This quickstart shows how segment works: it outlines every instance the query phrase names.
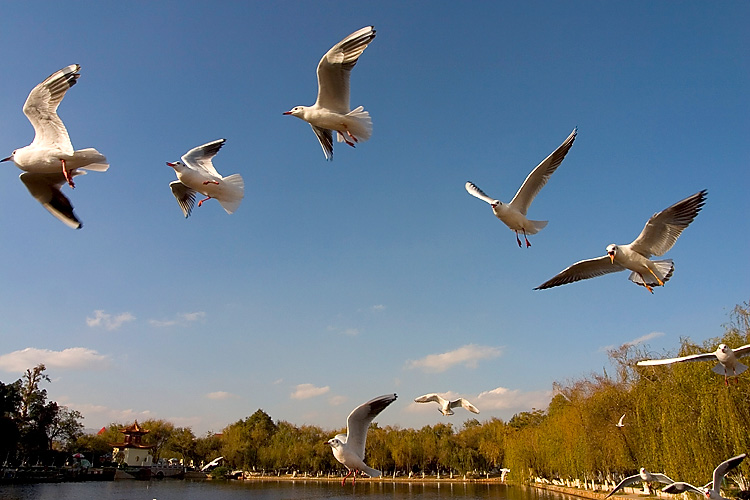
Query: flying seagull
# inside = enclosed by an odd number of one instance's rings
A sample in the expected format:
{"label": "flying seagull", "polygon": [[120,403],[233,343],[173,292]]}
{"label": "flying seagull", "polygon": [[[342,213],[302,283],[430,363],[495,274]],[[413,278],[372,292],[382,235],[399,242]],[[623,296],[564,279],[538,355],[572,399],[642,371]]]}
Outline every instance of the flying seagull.
{"label": "flying seagull", "polygon": [[737,359],[750,354],[750,344],[745,345],[733,350],[733,349],[722,343],[718,347],[715,352],[695,354],[676,358],[645,360],[637,362],[637,366],[650,366],[671,364],[675,363],[714,360],[718,360],[719,364],[713,367],[711,370],[720,375],[724,375],[725,385],[728,385],[728,376],[737,376],[744,372],[748,367]]}
{"label": "flying seagull", "polygon": [[440,406],[439,411],[443,416],[449,416],[455,414],[452,410],[453,408],[462,407],[474,413],[478,414],[479,410],[467,400],[463,398],[459,398],[454,400],[447,400],[435,393],[434,393],[421,396],[413,400],[418,403],[423,403],[436,402]]}
{"label": "flying seagull", "polygon": [[653,293],[652,287],[661,286],[670,279],[674,270],[672,259],[654,261],[650,260],[651,255],[661,256],[672,248],[680,234],[695,218],[705,203],[707,191],[702,190],[653,215],[648,221],[641,233],[632,243],[624,245],[609,244],[606,249],[608,255],[575,263],[544,283],[534,289],[537,290],[549,288],[628,269],[632,271],[628,279],[646,288],[649,292]]}
{"label": "flying seagull", "polygon": [[16,150],[8,157],[0,161],[13,161],[18,168],[24,171],[19,177],[34,198],[38,200],[51,214],[71,228],[77,229],[83,226],[73,211],[72,204],[60,189],[65,182],[74,189],[73,177],[86,173],[82,169],[103,172],[109,168],[106,158],[95,149],[90,148],[74,150],[66,128],[57,113],[57,109],[68,89],[77,83],[79,76],[80,65],[74,64],[66,67],[54,73],[31,90],[23,107],[23,111],[31,123],[35,131],[35,137],[31,144]]}
{"label": "flying seagull", "polygon": [[530,173],[509,204],[505,204],[486,195],[481,189],[471,182],[466,182],[465,187],[468,193],[490,204],[495,216],[515,232],[518,245],[523,246],[518,235],[519,230],[523,232],[527,249],[531,245],[526,236],[528,234],[535,234],[546,226],[549,221],[540,221],[530,220],[526,218],[527,211],[532,201],[561,163],[572,146],[577,134],[577,127],[559,147],[536,167]]}
{"label": "flying seagull", "polygon": [[226,212],[230,214],[237,210],[244,196],[244,182],[240,174],[233,174],[225,178],[218,173],[212,163],[212,159],[218,152],[225,142],[225,139],[219,139],[192,149],[182,156],[181,161],[165,163],[176,171],[178,180],[170,183],[170,187],[186,219],[190,215],[195,202],[195,195],[197,191],[207,197],[198,202],[199,207],[207,200],[213,198],[219,202]]}
{"label": "flying seagull", "polygon": [[617,424],[616,425],[615,423],[616,427],[621,428],[625,426],[624,421],[625,414],[623,414],[620,418]]}
{"label": "flying seagull", "polygon": [[297,117],[309,123],[317,137],[327,160],[333,160],[333,144],[332,133],[336,130],[338,142],[345,142],[353,148],[357,142],[369,140],[372,132],[372,122],[369,114],[362,106],[350,111],[350,95],[349,86],[351,69],[356,65],[359,57],[375,37],[376,32],[372,26],[367,26],[351,34],[335,45],[323,56],[317,67],[318,87],[318,95],[315,104],[311,106],[297,106],[282,114]]}
{"label": "flying seagull", "polygon": [[714,469],[712,481],[703,487],[697,487],[685,482],[673,482],[661,490],[667,493],[676,494],[690,491],[704,497],[709,500],[727,500],[721,494],[720,490],[724,477],[727,473],[735,468],[742,462],[746,455],[745,453],[729,459],[723,462]]}
{"label": "flying seagull", "polygon": [[342,487],[349,475],[354,474],[352,483],[356,480],[356,472],[363,472],[372,477],[381,477],[381,472],[371,468],[364,463],[365,446],[368,428],[373,419],[389,405],[397,399],[397,394],[387,394],[371,400],[355,408],[349,415],[347,419],[347,435],[339,434],[326,442],[331,446],[335,458],[347,468],[348,472],[342,481]]}
{"label": "flying seagull", "polygon": [[606,499],[613,495],[619,490],[637,482],[670,484],[675,482],[663,473],[651,473],[641,466],[639,473],[625,478],[604,498]]}

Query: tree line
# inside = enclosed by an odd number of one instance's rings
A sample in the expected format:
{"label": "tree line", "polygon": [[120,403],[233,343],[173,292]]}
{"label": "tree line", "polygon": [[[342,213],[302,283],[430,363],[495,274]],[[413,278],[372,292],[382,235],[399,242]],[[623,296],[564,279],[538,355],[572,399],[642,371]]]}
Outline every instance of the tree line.
{"label": "tree line", "polygon": [[[693,484],[705,484],[710,478],[714,467],[727,458],[750,451],[750,380],[747,373],[725,384],[722,378],[711,371],[712,362],[675,364],[670,366],[636,367],[637,360],[654,357],[644,346],[625,345],[608,353],[615,372],[597,373],[553,386],[555,395],[547,408],[518,413],[509,419],[467,420],[458,428],[442,422],[416,429],[372,424],[367,437],[366,462],[387,475],[395,473],[459,474],[491,472],[502,467],[510,468],[510,480],[525,482],[536,477],[582,479],[636,473],[641,466]],[[180,428],[162,420],[147,420],[138,424],[151,431],[144,436],[144,442],[155,445],[154,453],[157,458],[177,458],[200,465],[222,455],[230,468],[270,473],[297,471],[314,475],[342,470],[325,441],[345,429],[330,430],[310,425],[298,426],[286,421],[275,421],[260,408],[255,413],[225,427],[220,433],[196,437],[190,428]],[[683,337],[677,355],[713,351],[720,342],[735,347],[750,343],[750,304],[736,305],[722,335],[699,344]],[[111,425],[102,434],[81,436],[68,444],[68,450],[112,456],[109,444],[123,439],[119,430],[131,422]],[[738,470],[747,479],[750,467],[749,459]],[[625,427],[615,426],[623,413]]]}

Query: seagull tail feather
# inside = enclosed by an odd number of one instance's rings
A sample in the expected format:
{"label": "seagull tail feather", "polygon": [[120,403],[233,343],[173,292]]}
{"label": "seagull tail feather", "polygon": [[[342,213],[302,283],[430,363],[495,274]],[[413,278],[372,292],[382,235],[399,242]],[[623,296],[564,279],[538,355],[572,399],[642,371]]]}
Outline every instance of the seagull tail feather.
{"label": "seagull tail feather", "polygon": [[[659,275],[662,276],[662,282],[665,283],[671,278],[674,270],[674,265],[672,259],[666,259],[653,262]],[[632,272],[629,277],[629,280],[641,286],[645,286],[647,284],[652,287],[660,285],[654,276],[649,273],[642,276],[638,273]]]}
{"label": "seagull tail feather", "polygon": [[376,470],[366,465],[360,469],[360,471],[366,473],[369,477],[374,478],[380,477],[382,475],[381,471]]}
{"label": "seagull tail feather", "polygon": [[[346,115],[347,119],[346,124],[349,131],[358,141],[363,142],[369,139],[372,134],[372,120],[368,112],[361,106],[351,111]],[[338,135],[340,143],[343,139],[342,136]]]}
{"label": "seagull tail feather", "polygon": [[216,198],[227,213],[232,214],[237,210],[244,196],[244,181],[240,174],[233,174],[223,179],[224,189],[220,198]]}
{"label": "seagull tail feather", "polygon": [[[733,373],[726,373],[729,376],[739,375],[747,370],[748,366],[744,365],[743,363],[737,362],[734,369]],[[725,375],[725,370],[724,366],[720,364],[715,365],[711,370],[720,375]]]}
{"label": "seagull tail feather", "polygon": [[528,234],[535,234],[539,231],[546,227],[548,223],[548,221],[544,221],[530,220],[529,222],[531,223],[533,228],[530,230],[527,229],[526,232]]}
{"label": "seagull tail feather", "polygon": [[74,151],[74,157],[69,166],[71,168],[83,168],[89,170],[101,172],[106,171],[109,167],[106,157],[93,148],[87,148],[85,149]]}

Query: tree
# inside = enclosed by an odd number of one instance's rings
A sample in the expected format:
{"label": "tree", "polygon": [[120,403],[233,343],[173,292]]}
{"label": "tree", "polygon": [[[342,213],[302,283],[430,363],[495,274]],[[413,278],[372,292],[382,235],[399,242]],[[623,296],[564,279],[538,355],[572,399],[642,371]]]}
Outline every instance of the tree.
{"label": "tree", "polygon": [[49,442],[49,448],[53,450],[53,443],[57,441],[61,444],[62,449],[66,451],[71,451],[78,438],[83,435],[83,425],[79,420],[84,418],[82,414],[76,410],[71,410],[64,406],[60,406],[52,416],[50,424],[47,428],[46,431]]}

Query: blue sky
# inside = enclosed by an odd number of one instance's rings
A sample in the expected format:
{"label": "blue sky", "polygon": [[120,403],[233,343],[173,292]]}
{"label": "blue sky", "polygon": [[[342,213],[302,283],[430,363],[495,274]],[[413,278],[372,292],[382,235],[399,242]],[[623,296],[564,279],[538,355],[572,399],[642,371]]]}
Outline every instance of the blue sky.
{"label": "blue sky", "polygon": [[[5,49],[0,98],[0,156],[30,143],[34,132],[20,109],[30,89],[67,64],[81,63],[81,77],[58,108],[75,148],[95,147],[110,159],[110,171],[80,177],[69,196],[85,227],[75,232],[49,215],[25,190],[12,163],[1,164],[3,209],[0,213],[0,381],[9,382],[40,361],[48,365],[50,398],[83,412],[87,428],[134,419],[165,418],[204,434],[263,409],[274,418],[337,428],[355,405],[382,393],[397,392],[400,400],[380,416],[380,423],[418,428],[444,419],[432,408],[416,408],[411,399],[429,391],[468,396],[488,419],[546,406],[554,381],[565,382],[609,367],[605,348],[642,339],[657,356],[676,349],[682,336],[700,342],[720,334],[733,306],[748,299],[748,160],[750,67],[747,2],[365,2],[345,5],[327,2],[24,2],[6,9],[0,43]],[[607,244],[632,242],[652,213],[704,188],[709,191],[706,207],[665,257],[676,261],[674,278],[652,295],[621,273],[542,291],[532,289],[575,261],[603,255]],[[308,124],[281,112],[316,101],[316,63],[329,48],[351,32],[372,23],[378,32],[351,75],[351,105],[363,105],[373,116],[374,136],[354,149],[336,144],[334,162],[327,162]],[[190,148],[222,137],[228,140],[213,162],[221,174],[242,173],[246,187],[244,202],[232,216],[211,200],[185,220],[168,186],[176,175],[164,162],[176,160]],[[530,208],[529,217],[551,221],[523,250],[487,205],[463,190],[469,179],[494,198],[509,201],[532,168],[556,148],[576,126],[580,132],[569,154]],[[457,414],[451,422],[458,425],[470,415]]]}

